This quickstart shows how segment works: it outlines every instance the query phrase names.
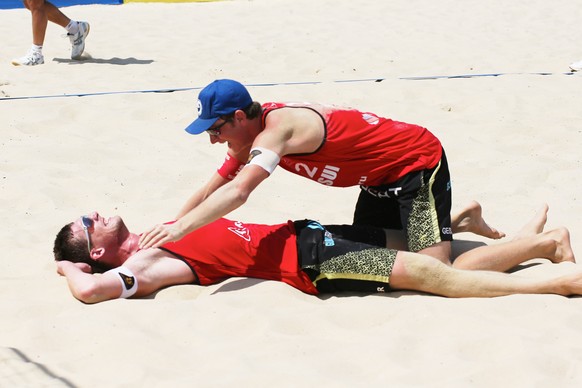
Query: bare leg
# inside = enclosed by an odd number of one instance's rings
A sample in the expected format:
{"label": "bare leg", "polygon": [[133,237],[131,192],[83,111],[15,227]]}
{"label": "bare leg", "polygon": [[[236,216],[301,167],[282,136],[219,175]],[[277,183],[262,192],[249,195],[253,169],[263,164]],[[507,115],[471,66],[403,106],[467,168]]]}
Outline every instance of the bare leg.
{"label": "bare leg", "polygon": [[423,249],[418,252],[420,254],[427,255],[437,259],[443,263],[449,265],[451,265],[452,250],[450,241],[442,241],[427,248]]}
{"label": "bare leg", "polygon": [[520,277],[503,273],[486,271],[469,271],[452,268],[439,261],[427,256],[408,252],[398,252],[390,278],[390,286],[396,289],[421,291],[449,297],[492,297],[516,294],[536,294],[549,293],[567,296],[567,295],[582,294],[582,269],[578,269],[575,273],[564,276],[554,277],[544,279]]}
{"label": "bare leg", "polygon": [[40,46],[42,47],[45,37],[48,20],[65,28],[71,20],[66,16],[56,7],[52,4],[43,0],[26,0],[24,4],[30,10],[32,17],[33,44]]}
{"label": "bare leg", "polygon": [[[496,239],[505,237],[505,233],[501,232],[494,228],[489,226],[482,217],[482,209],[480,204],[475,201],[471,201],[467,206],[457,213],[451,215],[451,224],[453,233],[469,232],[486,237]],[[386,230],[388,248],[399,250],[407,250],[406,238],[402,230]]]}
{"label": "bare leg", "polygon": [[547,221],[547,215],[549,208],[547,204],[544,204],[538,211],[533,218],[518,231],[513,239],[517,239],[538,234],[542,232]]}
{"label": "bare leg", "polygon": [[408,248],[405,235],[402,230],[384,229],[386,236],[386,247],[390,249],[406,251]]}
{"label": "bare leg", "polygon": [[482,270],[497,271],[504,272],[528,260],[535,258],[545,258],[555,263],[566,261],[575,262],[574,254],[571,247],[569,233],[567,229],[562,227],[543,233],[533,235],[527,235],[511,241],[491,246],[482,246],[461,254],[454,262],[454,267],[461,269]]}
{"label": "bare leg", "polygon": [[469,232],[489,238],[498,239],[505,237],[506,234],[488,225],[482,217],[482,207],[477,201],[471,201],[467,206],[457,213],[451,215],[451,224],[453,233]]}

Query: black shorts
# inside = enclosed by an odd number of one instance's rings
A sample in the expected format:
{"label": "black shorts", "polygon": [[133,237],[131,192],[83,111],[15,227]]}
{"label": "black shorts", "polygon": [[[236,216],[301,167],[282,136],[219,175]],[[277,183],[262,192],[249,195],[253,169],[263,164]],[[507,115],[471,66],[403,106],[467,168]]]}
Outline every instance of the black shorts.
{"label": "black shorts", "polygon": [[389,282],[397,251],[386,249],[386,235],[382,229],[366,226],[340,225],[328,225],[324,226],[315,221],[304,220],[295,222],[297,237],[298,256],[300,268],[308,275],[319,292],[324,293],[343,291],[364,292],[369,293],[390,291]]}
{"label": "black shorts", "polygon": [[416,252],[442,241],[452,241],[451,216],[452,195],[450,177],[447,160],[443,149],[442,157],[438,165],[433,168],[409,173],[397,181],[386,185],[372,187],[363,185],[356,207],[354,215],[354,225],[367,225],[389,229],[405,230],[409,251]]}

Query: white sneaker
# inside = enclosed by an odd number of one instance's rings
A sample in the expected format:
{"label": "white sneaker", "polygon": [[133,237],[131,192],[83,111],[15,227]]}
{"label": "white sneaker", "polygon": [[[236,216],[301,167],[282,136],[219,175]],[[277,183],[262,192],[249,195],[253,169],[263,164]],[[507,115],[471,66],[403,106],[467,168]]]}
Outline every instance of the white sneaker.
{"label": "white sneaker", "polygon": [[581,61],[575,62],[571,64],[569,66],[572,71],[582,71],[582,59]]}
{"label": "white sneaker", "polygon": [[89,33],[90,27],[89,23],[85,22],[78,22],[78,26],[79,30],[76,34],[72,34],[68,33],[67,36],[69,37],[72,47],[71,54],[71,58],[75,60],[80,59],[84,51],[85,45],[85,40]]}
{"label": "white sneaker", "polygon": [[37,51],[29,50],[29,52],[23,57],[17,59],[13,59],[11,63],[16,66],[32,66],[44,64],[44,58],[42,52]]}

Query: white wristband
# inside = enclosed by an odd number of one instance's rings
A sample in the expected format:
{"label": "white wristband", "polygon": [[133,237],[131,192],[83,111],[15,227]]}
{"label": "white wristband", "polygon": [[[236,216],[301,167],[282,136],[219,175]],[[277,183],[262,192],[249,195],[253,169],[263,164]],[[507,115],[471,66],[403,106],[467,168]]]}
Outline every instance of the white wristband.
{"label": "white wristband", "polygon": [[256,165],[262,168],[270,174],[272,173],[277,166],[280,160],[280,158],[278,154],[272,151],[262,147],[256,147],[251,150],[247,164],[248,165]]}
{"label": "white wristband", "polygon": [[138,288],[138,283],[137,279],[130,269],[121,265],[120,267],[115,268],[106,272],[112,272],[117,274],[121,283],[122,288],[122,292],[119,298],[128,298],[135,294]]}

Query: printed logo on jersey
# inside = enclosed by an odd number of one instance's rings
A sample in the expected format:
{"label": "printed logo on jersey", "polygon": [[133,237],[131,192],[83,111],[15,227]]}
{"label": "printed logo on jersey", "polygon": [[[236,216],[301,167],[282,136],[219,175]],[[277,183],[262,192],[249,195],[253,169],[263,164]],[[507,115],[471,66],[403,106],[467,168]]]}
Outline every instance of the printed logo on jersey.
{"label": "printed logo on jersey", "polygon": [[234,223],[234,227],[228,227],[227,229],[247,241],[251,241],[250,231],[245,226],[242,222],[236,222]]}
{"label": "printed logo on jersey", "polygon": [[375,125],[379,123],[379,118],[376,116],[372,114],[368,113],[364,113],[363,112],[362,117],[367,123],[371,125]]}
{"label": "printed logo on jersey", "polygon": [[311,167],[304,163],[295,163],[295,169],[298,173],[306,175],[311,179],[316,181],[324,185],[333,186],[335,180],[338,176],[340,169],[339,167],[331,165],[326,165],[319,174],[319,167]]}
{"label": "printed logo on jersey", "polygon": [[275,108],[279,105],[276,103],[272,102],[264,105],[264,109],[266,110],[270,108]]}
{"label": "printed logo on jersey", "polygon": [[126,289],[127,290],[129,290],[134,286],[135,282],[135,278],[131,276],[128,276],[122,273],[118,273],[121,278]]}

